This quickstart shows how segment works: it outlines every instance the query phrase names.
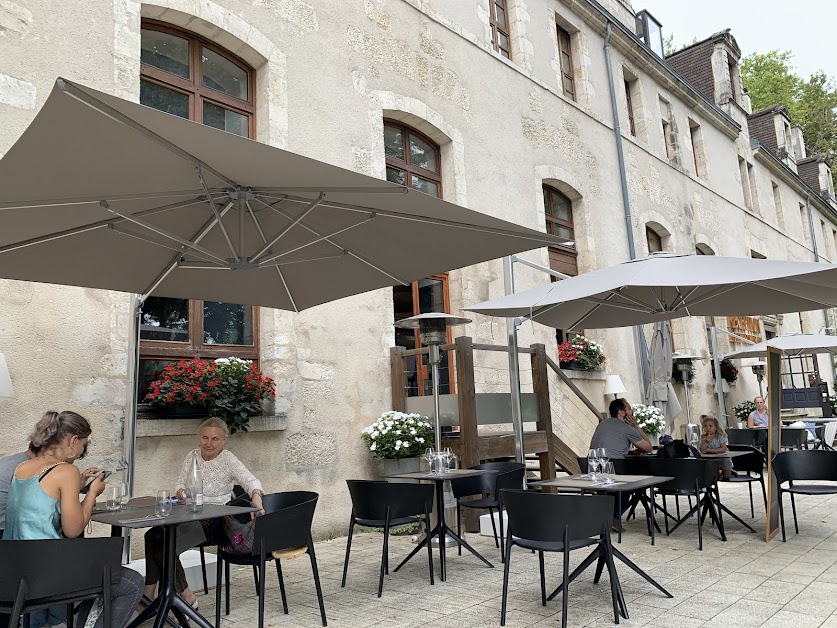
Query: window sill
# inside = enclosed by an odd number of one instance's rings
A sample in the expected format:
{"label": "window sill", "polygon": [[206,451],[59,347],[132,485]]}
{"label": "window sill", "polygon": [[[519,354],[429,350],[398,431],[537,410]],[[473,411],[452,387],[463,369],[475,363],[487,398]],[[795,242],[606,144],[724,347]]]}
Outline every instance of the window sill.
{"label": "window sill", "polygon": [[560,369],[568,379],[591,380],[596,380],[605,381],[607,376],[606,370],[594,370],[590,371],[570,369]]}
{"label": "window sill", "polygon": [[[139,418],[137,422],[136,433],[137,438],[188,435],[197,435],[200,424],[206,419],[147,419]],[[288,424],[288,419],[286,414],[276,415],[251,417],[248,432],[266,432],[287,430]]]}

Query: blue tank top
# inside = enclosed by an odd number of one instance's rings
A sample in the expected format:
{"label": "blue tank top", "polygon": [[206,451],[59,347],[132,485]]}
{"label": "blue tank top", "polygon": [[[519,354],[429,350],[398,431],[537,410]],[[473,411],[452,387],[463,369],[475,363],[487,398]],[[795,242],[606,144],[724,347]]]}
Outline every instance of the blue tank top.
{"label": "blue tank top", "polygon": [[768,414],[766,410],[762,415],[756,410],[753,411],[754,422],[754,426],[759,427],[768,427]]}
{"label": "blue tank top", "polygon": [[42,473],[27,479],[20,479],[13,475],[9,491],[6,512],[6,527],[2,538],[11,540],[63,539],[61,521],[60,500],[53,498],[44,491],[40,484],[41,477],[58,465],[54,465]]}

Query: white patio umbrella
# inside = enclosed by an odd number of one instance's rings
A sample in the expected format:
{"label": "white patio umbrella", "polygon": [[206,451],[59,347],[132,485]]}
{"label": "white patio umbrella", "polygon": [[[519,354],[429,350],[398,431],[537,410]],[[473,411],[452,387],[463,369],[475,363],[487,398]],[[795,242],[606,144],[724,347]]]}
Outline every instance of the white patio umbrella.
{"label": "white patio umbrella", "polygon": [[[59,79],[48,99],[26,131],[0,161],[0,277],[136,293],[134,367],[138,359],[138,334],[141,303],[150,295],[258,305],[295,311],[366,291],[399,284],[525,250],[565,241],[380,180],[262,144]],[[133,478],[135,401],[126,420],[129,487]],[[136,390],[135,370],[130,391]]]}
{"label": "white patio umbrella", "polygon": [[656,253],[650,256],[600,269],[515,294],[476,304],[462,309],[493,316],[530,318],[547,326],[565,329],[591,329],[624,327],[690,316],[710,315],[724,316],[770,314],[827,308],[837,306],[837,265],[829,264],[715,256]]}
{"label": "white patio umbrella", "polygon": [[772,347],[781,351],[787,356],[795,356],[822,353],[828,353],[837,354],[837,336],[814,334],[787,334],[745,347],[725,355],[726,358],[734,359],[743,358],[758,358],[765,357],[767,353],[767,347]]}
{"label": "white patio umbrella", "polygon": [[673,427],[674,420],[681,413],[682,409],[671,382],[672,364],[672,344],[670,323],[666,321],[660,321],[654,324],[649,354],[650,374],[650,382],[645,396],[648,401],[662,411],[669,426]]}

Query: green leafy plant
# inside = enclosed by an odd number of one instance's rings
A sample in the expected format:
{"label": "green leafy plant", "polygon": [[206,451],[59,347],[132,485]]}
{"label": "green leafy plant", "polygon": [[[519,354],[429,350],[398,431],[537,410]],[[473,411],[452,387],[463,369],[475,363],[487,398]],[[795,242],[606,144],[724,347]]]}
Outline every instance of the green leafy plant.
{"label": "green leafy plant", "polygon": [[606,361],[606,357],[603,352],[602,346],[598,343],[588,339],[585,336],[579,335],[573,338],[569,341],[562,343],[558,346],[559,362],[577,362],[583,370],[595,370]]}
{"label": "green leafy plant", "polygon": [[167,365],[149,385],[149,390],[144,400],[157,407],[179,404],[206,406],[209,395],[209,382],[215,379],[215,368],[213,363],[200,360],[182,360],[175,364]]}
{"label": "green leafy plant", "polygon": [[214,361],[214,379],[206,384],[212,388],[207,404],[211,414],[225,420],[232,434],[238,431],[247,431],[250,417],[262,414],[262,400],[275,396],[275,382],[262,374],[253,362],[233,357],[229,358],[219,358]]}
{"label": "green leafy plant", "polygon": [[410,414],[394,411],[383,412],[377,421],[363,430],[361,436],[368,445],[370,450],[376,458],[391,459],[399,459],[420,456],[433,442],[433,428],[427,417],[416,414]]}
{"label": "green leafy plant", "polygon": [[756,408],[755,403],[750,400],[746,400],[732,407],[733,412],[739,421],[747,421],[749,416]]}
{"label": "green leafy plant", "polygon": [[633,410],[633,414],[643,432],[649,435],[657,435],[662,433],[666,426],[665,417],[662,411],[655,406],[649,406],[641,404],[636,404],[632,406]]}

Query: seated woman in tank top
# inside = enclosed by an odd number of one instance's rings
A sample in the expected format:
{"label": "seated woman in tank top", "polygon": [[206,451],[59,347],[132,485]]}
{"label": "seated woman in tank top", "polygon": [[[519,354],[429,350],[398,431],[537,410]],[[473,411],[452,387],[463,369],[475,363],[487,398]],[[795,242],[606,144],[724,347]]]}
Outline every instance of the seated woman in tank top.
{"label": "seated woman in tank top", "polygon": [[[15,470],[9,489],[4,540],[27,540],[72,538],[80,536],[90,519],[97,497],[106,489],[100,475],[95,476],[86,496],[80,501],[81,475],[72,462],[84,456],[91,431],[88,421],[77,413],[66,411],[59,413],[49,410],[36,425],[30,440],[30,450],[35,457],[21,463]],[[123,567],[119,584],[112,587],[112,625],[124,627],[142,594],[142,578],[138,573]],[[65,605],[31,614],[31,626],[53,625],[65,621]],[[85,602],[81,607],[76,625],[85,626],[93,602]],[[95,628],[101,628],[104,619],[100,616],[95,623]]]}
{"label": "seated woman in tank top", "polygon": [[754,402],[756,407],[754,411],[749,414],[747,424],[748,428],[768,428],[768,414],[764,398],[759,396],[754,399]]}

